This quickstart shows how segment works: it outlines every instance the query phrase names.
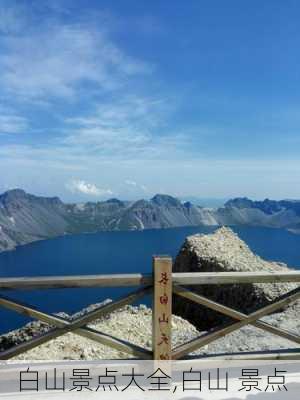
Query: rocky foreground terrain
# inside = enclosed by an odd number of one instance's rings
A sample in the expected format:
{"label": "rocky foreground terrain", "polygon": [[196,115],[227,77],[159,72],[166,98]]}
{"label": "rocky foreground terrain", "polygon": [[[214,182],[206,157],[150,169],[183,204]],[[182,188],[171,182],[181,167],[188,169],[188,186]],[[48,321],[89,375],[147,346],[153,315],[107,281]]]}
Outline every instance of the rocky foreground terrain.
{"label": "rocky foreground terrain", "polygon": [[[246,244],[242,241],[229,228],[220,228],[216,233],[207,235],[194,235],[187,238],[177,257],[174,268],[178,271],[274,271],[288,270],[288,267],[282,264],[268,262],[253,254]],[[151,335],[152,317],[151,310],[144,305],[136,307],[128,306],[88,325],[100,331],[120,338],[141,346],[151,349]],[[54,360],[65,359],[129,358],[125,354],[80,337],[72,333],[68,333],[15,358],[18,359]],[[250,312],[274,299],[278,296],[296,287],[295,284],[249,284],[243,285],[207,286],[201,289],[201,293],[235,309],[246,312]],[[297,344],[251,326],[246,326],[204,347],[194,354],[221,354],[225,352],[258,351],[275,350],[286,348],[297,348]],[[183,300],[177,299],[174,304],[174,313],[181,314],[190,320],[188,321],[175,314],[172,318],[172,341],[174,346],[193,339],[215,327],[226,322],[226,318],[199,306],[194,306]],[[300,336],[300,302],[298,301],[277,313],[267,316],[263,320],[279,328],[293,332]],[[39,322],[33,322],[23,327],[0,337],[0,351],[22,342],[50,329],[49,325]],[[72,316],[61,314],[71,320],[92,309],[97,305],[93,305]]]}
{"label": "rocky foreground terrain", "polygon": [[[16,360],[60,360],[64,359],[77,360],[115,359],[128,358],[128,355],[68,332],[64,335],[14,358]],[[143,347],[151,349],[151,331],[152,315],[151,310],[143,305],[136,307],[128,306],[119,311],[114,312],[108,317],[97,321],[89,326],[108,334],[113,335]],[[282,349],[298,347],[295,343],[285,340],[256,328],[247,326],[204,347],[192,355],[220,354],[228,352],[233,352]],[[38,322],[33,322],[20,329],[0,337],[0,350],[5,349],[29,339],[41,332],[45,332],[50,328],[45,324]],[[179,317],[174,315],[172,325],[172,345],[176,346],[182,343],[193,339],[204,333],[199,331],[189,322]],[[274,314],[263,319],[275,326],[283,328],[300,334],[299,307],[290,307],[286,312]]]}
{"label": "rocky foreground terrain", "polygon": [[57,197],[40,197],[29,194],[20,189],[16,189],[3,193],[0,197],[0,251],[13,249],[17,246],[38,240],[69,234],[89,232],[120,230],[136,230],[190,226],[201,226],[236,225],[259,226],[278,228],[286,228],[295,232],[300,232],[300,201],[279,201],[265,200],[260,202],[242,198],[234,199],[227,202],[224,207],[216,209],[206,208],[195,205],[190,202],[183,202],[171,196],[159,194],[148,200],[140,200],[133,202],[112,199],[105,201],[70,204],[64,203]]}

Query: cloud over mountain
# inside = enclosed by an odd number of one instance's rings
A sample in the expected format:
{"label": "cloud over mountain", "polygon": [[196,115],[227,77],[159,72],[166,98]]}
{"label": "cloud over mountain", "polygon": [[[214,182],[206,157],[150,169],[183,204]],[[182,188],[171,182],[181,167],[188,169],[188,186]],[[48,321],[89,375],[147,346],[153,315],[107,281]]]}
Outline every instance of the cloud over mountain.
{"label": "cloud over mountain", "polygon": [[74,193],[78,192],[87,195],[100,197],[105,196],[111,195],[114,193],[109,189],[104,189],[100,188],[94,184],[92,183],[87,182],[83,180],[72,180],[72,181],[66,184],[67,189]]}

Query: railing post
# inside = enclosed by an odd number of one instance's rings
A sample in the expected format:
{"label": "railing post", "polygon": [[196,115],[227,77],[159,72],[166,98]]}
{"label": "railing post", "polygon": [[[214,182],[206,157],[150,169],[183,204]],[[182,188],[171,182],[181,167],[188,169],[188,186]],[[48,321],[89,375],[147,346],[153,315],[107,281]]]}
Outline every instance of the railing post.
{"label": "railing post", "polygon": [[153,319],[152,324],[152,337],[153,359],[156,360],[171,360],[171,340],[172,296],[172,258],[165,256],[153,256],[153,284],[154,288],[153,293],[153,300],[152,315]]}

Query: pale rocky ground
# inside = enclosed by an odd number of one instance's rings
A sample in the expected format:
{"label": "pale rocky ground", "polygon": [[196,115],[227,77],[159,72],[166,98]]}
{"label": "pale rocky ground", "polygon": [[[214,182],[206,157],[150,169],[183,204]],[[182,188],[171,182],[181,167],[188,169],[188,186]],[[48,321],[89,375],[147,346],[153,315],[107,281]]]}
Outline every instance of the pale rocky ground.
{"label": "pale rocky ground", "polygon": [[[128,355],[79,336],[72,333],[68,333],[60,337],[50,341],[15,358],[21,360],[34,360],[85,359],[89,360],[96,359],[108,359],[128,358]],[[108,316],[97,321],[93,324],[87,325],[105,333],[106,333],[141,346],[145,348],[151,349],[152,310],[143,305],[138,306],[127,306],[120,310],[112,313]],[[179,317],[174,316],[172,321],[173,337],[173,345],[193,338],[198,335],[197,330],[191,324]],[[45,325],[38,322],[35,322],[27,325],[29,329],[22,338],[27,339],[39,328],[43,329]],[[20,331],[15,331],[8,334],[15,335],[20,337]]]}
{"label": "pale rocky ground", "polygon": [[[14,358],[14,360],[60,360],[64,359],[81,360],[112,359],[128,358],[128,355],[71,333],[68,333]],[[151,310],[143,305],[136,307],[128,306],[121,310],[113,313],[108,317],[89,325],[104,333],[111,334],[140,346],[151,349],[151,331],[152,315]],[[293,343],[280,338],[253,327],[247,326],[207,346],[192,354],[201,354],[248,351],[267,350],[298,347]],[[299,311],[299,307],[290,307],[287,311],[270,316],[263,319],[277,326],[300,334]],[[200,335],[195,327],[180,317],[173,316],[172,328],[172,345],[176,346]],[[28,325],[27,331],[23,335],[23,340],[28,338],[41,327],[41,323],[36,322]],[[20,336],[20,330],[8,334]],[[42,328],[46,326],[42,323]]]}

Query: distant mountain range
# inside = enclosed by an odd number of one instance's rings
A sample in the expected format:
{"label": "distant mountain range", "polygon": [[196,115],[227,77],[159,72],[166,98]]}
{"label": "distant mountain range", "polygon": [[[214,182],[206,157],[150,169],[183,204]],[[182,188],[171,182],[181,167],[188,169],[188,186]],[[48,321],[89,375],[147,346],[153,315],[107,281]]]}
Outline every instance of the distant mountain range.
{"label": "distant mountain range", "polygon": [[201,207],[188,202],[183,202],[171,196],[158,194],[149,200],[140,200],[132,202],[115,199],[99,202],[91,202],[76,204],[63,203],[58,197],[40,197],[29,194],[20,189],[14,189],[0,195],[0,251],[12,249],[19,245],[43,239],[69,234],[88,232],[123,230],[135,230],[189,226],[228,225],[238,225],[259,226],[289,229],[300,233],[300,201],[287,200],[277,201],[270,200],[258,201],[253,201],[247,198],[238,198],[227,201],[223,207],[214,209]]}

